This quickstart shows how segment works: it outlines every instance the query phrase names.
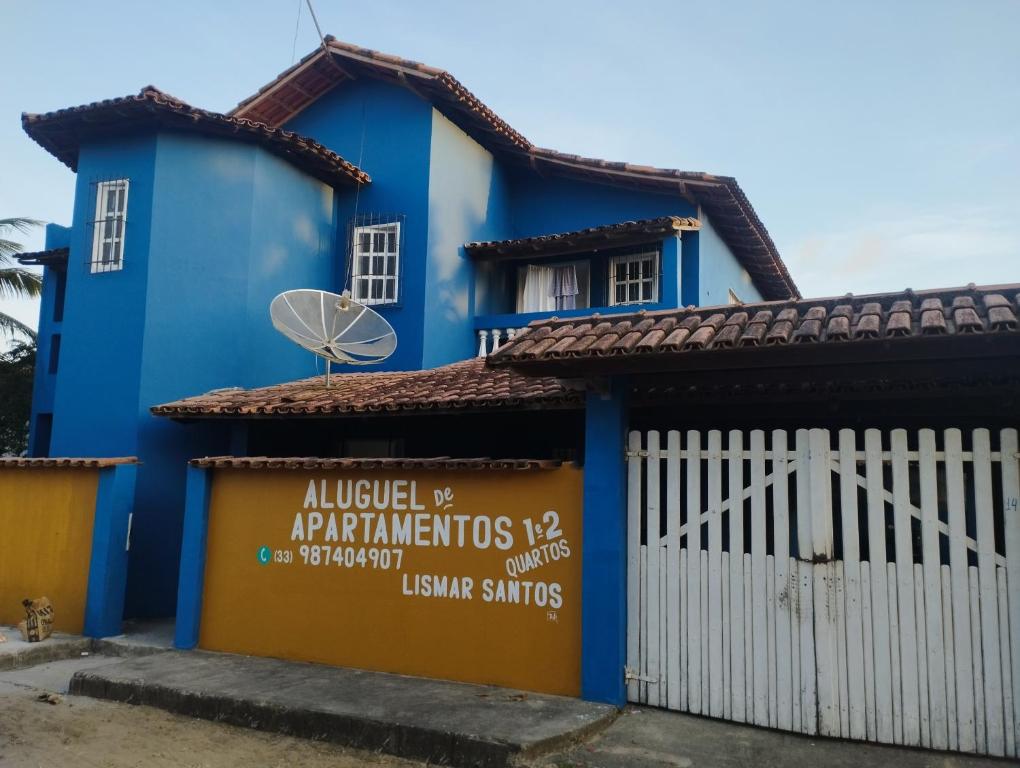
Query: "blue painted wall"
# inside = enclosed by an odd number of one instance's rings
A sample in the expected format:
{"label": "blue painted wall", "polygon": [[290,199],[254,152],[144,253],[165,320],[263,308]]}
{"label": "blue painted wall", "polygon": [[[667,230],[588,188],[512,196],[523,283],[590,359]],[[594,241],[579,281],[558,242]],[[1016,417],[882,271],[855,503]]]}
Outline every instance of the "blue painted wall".
{"label": "blue painted wall", "polygon": [[709,218],[702,211],[699,217],[702,225],[699,234],[699,252],[700,272],[698,297],[700,306],[713,306],[728,304],[728,290],[732,289],[743,303],[762,301],[762,296],[752,282],[750,276],[732,253],[713,227]]}
{"label": "blue painted wall", "polygon": [[429,368],[467,358],[475,354],[477,347],[473,330],[476,311],[474,265],[464,252],[463,245],[468,242],[506,238],[510,229],[508,190],[503,172],[491,154],[437,111],[433,110],[428,209],[428,261],[425,290],[427,311],[424,316],[423,368]]}
{"label": "blue painted wall", "polygon": [[[150,416],[150,406],[223,386],[256,386],[314,374],[314,358],[288,342],[271,327],[267,305],[277,292],[299,285],[329,286],[335,278],[333,190],[252,144],[166,133],[81,150],[61,360],[57,380],[52,455],[137,455],[141,461],[134,501],[126,612],[132,616],[171,616],[176,595],[186,460],[194,456],[226,452],[229,436],[219,425],[181,425]],[[91,179],[130,178],[124,270],[92,275],[86,265],[90,244],[86,223],[94,191]]]}
{"label": "blue painted wall", "polygon": [[[426,255],[428,248],[429,167],[431,150],[432,107],[407,89],[367,78],[362,78],[334,89],[288,122],[286,128],[314,138],[369,173],[373,181],[356,193],[348,189],[338,195],[336,210],[336,262],[339,270],[336,281],[328,285],[293,286],[343,289],[347,272],[348,226],[355,214],[403,214],[400,293],[398,305],[375,307],[395,328],[399,345],[393,356],[375,370],[415,370],[423,366],[424,311],[426,298]],[[358,370],[348,366],[335,369]]]}
{"label": "blue painted wall", "polygon": [[[40,419],[52,419],[57,375],[50,368],[51,355],[55,336],[60,336],[62,342],[63,306],[66,295],[67,269],[48,267],[43,268],[43,282],[37,331],[37,362],[34,372],[32,402],[32,412],[28,450],[28,456],[49,456],[50,427]],[[47,223],[45,230],[45,249],[69,247],[71,238],[71,228]],[[59,348],[57,363],[59,372]]]}

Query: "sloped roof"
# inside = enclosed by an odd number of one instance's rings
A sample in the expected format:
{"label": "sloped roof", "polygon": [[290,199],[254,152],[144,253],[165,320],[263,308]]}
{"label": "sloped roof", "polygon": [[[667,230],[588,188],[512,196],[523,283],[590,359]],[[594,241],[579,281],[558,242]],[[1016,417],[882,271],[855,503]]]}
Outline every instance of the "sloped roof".
{"label": "sloped roof", "polygon": [[224,469],[283,469],[294,470],[311,469],[340,470],[359,469],[394,469],[407,470],[411,469],[444,470],[522,470],[553,469],[562,466],[562,462],[555,460],[472,458],[433,457],[427,458],[331,458],[309,457],[248,457],[219,456],[194,459],[188,463],[197,467]]}
{"label": "sloped roof", "polygon": [[890,359],[908,352],[911,344],[955,339],[977,350],[995,338],[1012,341],[1019,353],[1020,283],[1000,286],[897,292],[870,295],[681,309],[536,321],[488,358],[490,366],[514,366],[522,370],[546,373],[586,361],[615,359],[668,361],[683,359],[688,366],[709,366],[725,360],[734,366],[781,359],[785,348],[826,347],[844,351],[849,362],[854,350],[867,350]]}
{"label": "sloped roof", "polygon": [[327,390],[323,376],[254,389],[225,389],[156,406],[150,410],[157,416],[185,418],[359,415],[364,414],[429,410],[440,412],[486,409],[571,408],[583,405],[583,392],[573,390],[557,379],[526,376],[511,370],[486,368],[484,359],[472,359],[428,370],[412,371],[334,374]]}
{"label": "sloped roof", "polygon": [[703,173],[651,167],[578,156],[535,146],[446,71],[428,65],[348,44],[327,35],[324,46],[313,51],[231,111],[232,116],[257,120],[271,126],[280,126],[337,85],[363,76],[381,79],[407,88],[426,100],[485,147],[509,161],[541,173],[564,176],[616,186],[628,186],[676,194],[701,205],[718,232],[749,273],[761,293],[769,300],[800,296],[799,291],[766,228],[734,178]]}
{"label": "sloped roof", "polygon": [[354,184],[370,182],[370,176],[337,154],[312,139],[254,120],[230,116],[193,107],[151,86],[146,86],[137,94],[100,101],[41,114],[23,113],[22,127],[32,139],[66,165],[76,172],[80,147],[85,141],[146,129],[164,129],[195,132],[258,144],[326,183]]}
{"label": "sloped roof", "polygon": [[134,464],[138,462],[137,457],[91,458],[57,457],[50,458],[2,457],[0,461],[0,469],[21,468],[29,469],[50,468],[76,468],[99,469],[125,464]]}
{"label": "sloped roof", "polygon": [[14,255],[20,264],[27,266],[39,266],[66,267],[69,256],[69,248],[65,246],[34,252],[23,252]]}
{"label": "sloped roof", "polygon": [[698,230],[701,223],[695,218],[676,216],[664,216],[655,218],[598,226],[570,232],[506,240],[470,242],[463,247],[471,257],[492,259],[536,256],[545,253],[565,254],[599,248],[610,248],[645,242],[654,239],[659,239],[683,230]]}

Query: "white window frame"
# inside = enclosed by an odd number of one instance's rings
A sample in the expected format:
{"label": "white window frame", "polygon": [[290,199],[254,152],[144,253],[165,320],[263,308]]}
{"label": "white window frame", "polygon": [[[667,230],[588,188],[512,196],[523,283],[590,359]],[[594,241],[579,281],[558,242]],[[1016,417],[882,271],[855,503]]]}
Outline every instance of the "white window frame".
{"label": "white window frame", "polygon": [[[117,179],[97,183],[95,215],[93,219],[93,241],[90,262],[90,272],[95,273],[118,271],[123,269],[126,234],[129,179]],[[122,203],[111,211],[108,208],[112,196],[122,190],[123,194]],[[104,249],[109,245],[109,254],[104,259]]]}
{"label": "white window frame", "polygon": [[[352,296],[358,302],[368,305],[395,304],[399,302],[400,276],[400,259],[401,241],[400,222],[390,222],[361,225],[353,227],[351,280]],[[378,242],[375,235],[382,235],[383,249],[378,251],[375,247]],[[364,235],[369,235],[369,249],[364,251],[362,239]],[[392,270],[387,269],[392,261]],[[388,247],[392,241],[393,249]]]}
{"label": "white window frame", "polygon": [[[653,303],[658,301],[659,284],[660,274],[659,263],[660,255],[658,251],[644,251],[646,252],[626,254],[612,257],[609,264],[609,285],[608,306],[614,306]],[[626,270],[627,278],[621,282],[616,277],[617,267],[620,263],[628,265]],[[629,298],[620,302],[616,297],[617,287],[621,285],[625,286],[625,294]],[[630,285],[638,285],[639,299],[629,299],[630,289]],[[653,265],[653,271],[651,275],[645,275],[644,270],[644,262],[651,260]],[[636,278],[630,278],[630,271],[629,264],[637,263],[638,274]],[[641,295],[645,285],[649,286],[649,295],[645,297]]]}

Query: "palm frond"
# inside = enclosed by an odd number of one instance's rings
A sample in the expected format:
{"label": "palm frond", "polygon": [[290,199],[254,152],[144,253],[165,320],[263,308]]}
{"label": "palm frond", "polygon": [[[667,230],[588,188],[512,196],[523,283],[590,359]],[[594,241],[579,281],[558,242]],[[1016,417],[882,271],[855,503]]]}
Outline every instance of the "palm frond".
{"label": "palm frond", "polygon": [[33,228],[44,225],[43,221],[25,217],[11,217],[13,218],[0,219],[0,232],[18,232],[24,234],[30,234]]}
{"label": "palm frond", "polygon": [[41,295],[42,287],[42,277],[36,273],[23,268],[15,268],[0,269],[0,298],[33,298]]}
{"label": "palm frond", "polygon": [[7,314],[0,312],[0,336],[14,337],[19,336],[36,341],[36,332],[26,325]]}

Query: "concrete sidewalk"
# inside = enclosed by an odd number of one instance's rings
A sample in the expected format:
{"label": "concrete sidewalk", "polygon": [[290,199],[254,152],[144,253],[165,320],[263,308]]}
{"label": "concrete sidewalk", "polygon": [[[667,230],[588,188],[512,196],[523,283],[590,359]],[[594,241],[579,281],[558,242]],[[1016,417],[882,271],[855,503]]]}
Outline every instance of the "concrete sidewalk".
{"label": "concrete sidewalk", "polygon": [[937,768],[1003,768],[1017,764],[1013,761],[805,736],[644,707],[630,707],[608,728],[587,742],[536,761],[535,768],[632,768],[636,766],[663,768],[693,768],[704,766],[715,768]]}
{"label": "concrete sidewalk", "polygon": [[608,726],[618,715],[616,708],[570,698],[518,692],[501,688],[463,684],[262,658],[194,651],[159,653],[77,672],[71,680],[70,694],[151,706],[177,713],[263,730],[321,740],[441,765],[497,768],[568,746]]}

